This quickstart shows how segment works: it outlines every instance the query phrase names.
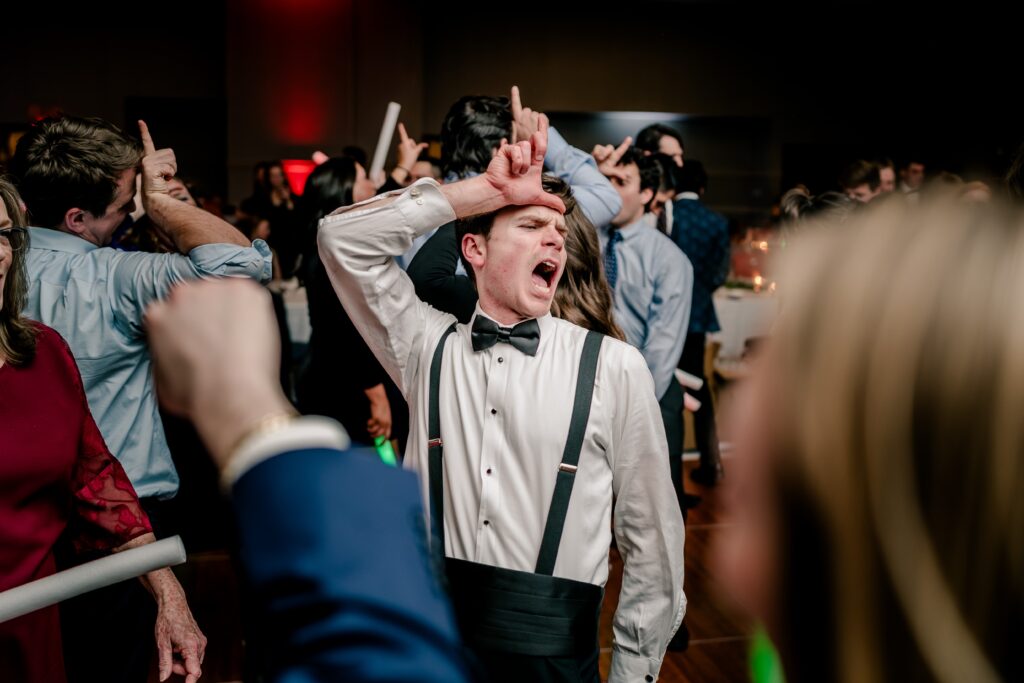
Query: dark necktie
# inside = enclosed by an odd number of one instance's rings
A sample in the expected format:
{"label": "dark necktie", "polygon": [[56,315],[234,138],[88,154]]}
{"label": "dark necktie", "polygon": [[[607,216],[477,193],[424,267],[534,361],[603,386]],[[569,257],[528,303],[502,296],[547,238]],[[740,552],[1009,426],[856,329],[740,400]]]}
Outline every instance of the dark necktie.
{"label": "dark necktie", "polygon": [[478,314],[474,319],[472,327],[472,343],[474,351],[481,351],[490,348],[499,342],[507,343],[524,353],[531,356],[535,356],[539,345],[540,333],[539,325],[535,319],[528,320],[518,324],[511,328],[502,327],[493,321]]}
{"label": "dark necktie", "polygon": [[604,261],[606,278],[610,287],[614,292],[617,279],[617,258],[615,249],[615,245],[623,240],[620,230],[615,230],[611,232],[604,256]]}

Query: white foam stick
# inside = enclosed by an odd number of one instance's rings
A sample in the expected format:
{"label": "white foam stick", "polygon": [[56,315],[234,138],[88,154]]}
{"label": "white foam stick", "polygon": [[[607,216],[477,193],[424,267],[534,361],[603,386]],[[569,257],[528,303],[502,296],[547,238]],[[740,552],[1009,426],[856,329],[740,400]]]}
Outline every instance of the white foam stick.
{"label": "white foam stick", "polygon": [[675,369],[675,376],[678,382],[684,387],[695,391],[700,390],[704,383],[702,379],[679,369]]}
{"label": "white foam stick", "polygon": [[373,159],[368,175],[372,179],[383,170],[401,109],[401,105],[395,102],[389,102]]}
{"label": "white foam stick", "polygon": [[684,393],[684,409],[685,409],[691,412],[695,412],[699,410],[702,405],[702,403],[688,393]]}
{"label": "white foam stick", "polygon": [[0,593],[0,623],[85,593],[159,569],[184,563],[186,559],[185,549],[180,536],[174,536],[148,544],[110,555]]}

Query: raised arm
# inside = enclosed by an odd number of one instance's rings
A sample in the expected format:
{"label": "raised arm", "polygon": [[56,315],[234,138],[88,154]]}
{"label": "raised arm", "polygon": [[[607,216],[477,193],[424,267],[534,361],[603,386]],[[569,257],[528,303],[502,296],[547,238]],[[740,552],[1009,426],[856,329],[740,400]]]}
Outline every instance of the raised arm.
{"label": "raised arm", "polygon": [[407,251],[415,237],[456,219],[492,212],[510,205],[543,205],[564,213],[564,205],[558,198],[543,191],[541,178],[547,131],[545,126],[529,140],[502,147],[483,175],[443,186],[429,179],[422,180],[400,193],[381,196],[340,210],[322,220],[318,235],[320,253],[336,292],[349,315],[378,359],[403,392],[411,381],[422,344],[431,344],[455,320],[452,316],[438,312],[417,298],[413,283],[394,259]]}
{"label": "raised arm", "polygon": [[[599,227],[610,223],[621,209],[621,198],[608,180],[598,169],[594,159],[585,152],[569,145],[556,129],[550,128],[544,164],[547,171],[568,183],[583,212],[594,225]],[[549,120],[544,114],[522,106],[520,92],[517,86],[513,86],[510,99],[513,118],[513,141],[526,140],[540,128],[542,120],[546,128]]]}
{"label": "raised arm", "polygon": [[140,120],[139,124],[144,153],[142,161],[141,186],[143,206],[154,222],[174,243],[180,253],[187,254],[195,247],[208,244],[229,244],[246,247],[251,243],[234,227],[214,215],[171,196],[168,184],[177,171],[175,155],[170,148],[157,149],[145,122]]}

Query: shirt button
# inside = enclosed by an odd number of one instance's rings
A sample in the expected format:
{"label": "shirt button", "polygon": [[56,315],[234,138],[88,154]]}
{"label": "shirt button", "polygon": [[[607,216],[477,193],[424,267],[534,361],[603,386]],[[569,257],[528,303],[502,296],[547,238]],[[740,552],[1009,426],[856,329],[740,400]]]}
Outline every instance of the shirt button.
{"label": "shirt button", "polygon": [[646,675],[645,677],[645,681],[648,683],[650,683],[654,681],[654,677],[651,675]]}
{"label": "shirt button", "polygon": [[497,362],[499,363],[503,363],[503,357],[498,357]]}
{"label": "shirt button", "polygon": [[422,198],[416,200],[416,204],[419,205],[423,205],[424,201]]}
{"label": "shirt button", "polygon": [[411,191],[410,192],[410,196],[414,198],[420,197],[422,193],[421,189],[418,187],[413,187]]}
{"label": "shirt button", "polygon": [[486,471],[487,476],[492,474],[492,469],[490,468],[489,467]]}
{"label": "shirt button", "polygon": [[491,414],[493,415],[497,414],[497,410],[492,408],[491,410]]}
{"label": "shirt button", "polygon": [[489,526],[490,523],[489,520],[484,520],[483,524],[486,526]]}

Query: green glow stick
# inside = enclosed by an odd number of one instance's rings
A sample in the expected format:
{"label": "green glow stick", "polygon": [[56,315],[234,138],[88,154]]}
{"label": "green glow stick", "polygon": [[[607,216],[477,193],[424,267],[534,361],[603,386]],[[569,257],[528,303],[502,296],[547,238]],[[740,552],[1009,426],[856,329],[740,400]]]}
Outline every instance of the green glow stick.
{"label": "green glow stick", "polygon": [[391,442],[383,436],[377,436],[374,441],[375,448],[382,462],[391,466],[397,466],[397,457]]}
{"label": "green glow stick", "polygon": [[759,626],[754,634],[749,653],[749,663],[752,683],[786,683],[778,653],[763,627]]}

